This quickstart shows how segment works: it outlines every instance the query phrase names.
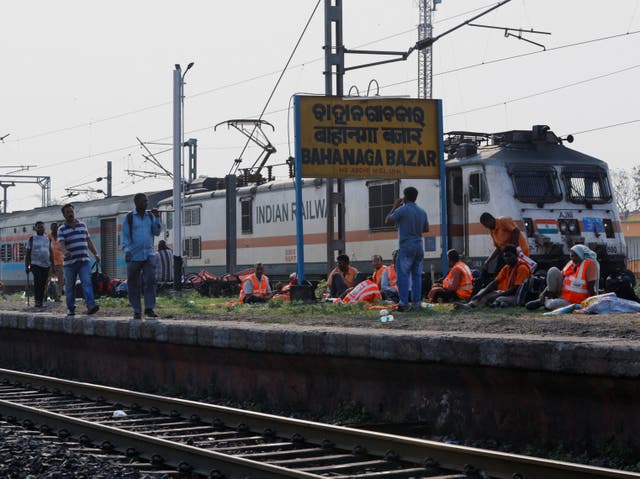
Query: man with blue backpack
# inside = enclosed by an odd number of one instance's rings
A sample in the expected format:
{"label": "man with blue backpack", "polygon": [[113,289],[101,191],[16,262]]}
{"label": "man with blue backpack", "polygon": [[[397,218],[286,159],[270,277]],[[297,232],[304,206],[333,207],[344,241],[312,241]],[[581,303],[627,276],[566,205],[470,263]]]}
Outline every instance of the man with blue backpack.
{"label": "man with blue backpack", "polygon": [[154,311],[156,299],[155,292],[155,263],[154,236],[159,236],[162,228],[159,211],[155,208],[147,211],[148,201],[147,196],[141,192],[134,196],[135,208],[127,214],[122,227],[121,240],[127,266],[128,297],[133,310],[133,319],[142,319],[141,292],[143,282],[145,307],[144,312],[145,318],[158,318]]}

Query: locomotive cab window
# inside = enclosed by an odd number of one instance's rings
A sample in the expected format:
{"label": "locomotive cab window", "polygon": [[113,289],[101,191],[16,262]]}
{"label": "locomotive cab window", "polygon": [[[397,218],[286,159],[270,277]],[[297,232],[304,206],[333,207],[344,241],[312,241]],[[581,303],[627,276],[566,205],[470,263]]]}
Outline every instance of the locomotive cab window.
{"label": "locomotive cab window", "polygon": [[480,203],[488,201],[488,190],[484,174],[481,170],[476,172],[472,172],[469,176],[469,202],[474,203]]}
{"label": "locomotive cab window", "polygon": [[394,202],[399,196],[399,181],[372,181],[367,183],[369,199],[369,230],[376,231],[393,229],[396,227],[384,224],[386,217],[391,210]]}
{"label": "locomotive cab window", "polygon": [[541,206],[547,203],[553,203],[562,200],[562,194],[558,182],[556,170],[552,166],[543,167],[532,165],[520,165],[509,170],[513,184],[516,198],[520,201],[526,203],[534,203]]}
{"label": "locomotive cab window", "polygon": [[589,206],[592,204],[601,204],[610,202],[612,199],[611,191],[607,176],[606,170],[598,167],[567,167],[562,169],[562,175],[568,201]]}
{"label": "locomotive cab window", "polygon": [[253,210],[252,206],[253,202],[252,198],[244,198],[240,200],[241,206],[241,234],[252,234],[253,218],[252,212]]}

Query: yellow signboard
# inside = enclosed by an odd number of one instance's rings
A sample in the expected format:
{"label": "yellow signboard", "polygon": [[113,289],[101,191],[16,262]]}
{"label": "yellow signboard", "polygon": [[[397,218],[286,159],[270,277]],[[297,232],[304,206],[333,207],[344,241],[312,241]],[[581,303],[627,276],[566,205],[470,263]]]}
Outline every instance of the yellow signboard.
{"label": "yellow signboard", "polygon": [[439,100],[371,98],[364,99],[312,96],[297,96],[296,101],[296,124],[297,162],[301,167],[301,177],[366,178],[439,178],[440,172],[441,109]]}

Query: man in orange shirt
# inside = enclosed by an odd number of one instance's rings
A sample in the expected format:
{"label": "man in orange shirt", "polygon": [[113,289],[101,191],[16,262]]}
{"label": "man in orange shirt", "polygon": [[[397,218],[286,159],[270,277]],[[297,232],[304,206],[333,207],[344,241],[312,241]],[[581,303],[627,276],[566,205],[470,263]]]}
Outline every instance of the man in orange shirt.
{"label": "man in orange shirt", "polygon": [[346,290],[355,286],[358,274],[358,270],[350,265],[350,260],[349,256],[345,254],[342,254],[337,257],[337,267],[332,270],[329,274],[326,286],[326,294],[333,298],[340,297]]}
{"label": "man in orange shirt", "polygon": [[472,297],[470,302],[466,304],[458,303],[454,305],[456,309],[466,309],[491,304],[495,301],[496,305],[505,306],[512,306],[516,304],[516,295],[518,287],[531,275],[530,267],[518,258],[517,250],[514,245],[506,245],[502,251],[506,265],[501,269],[496,278]]}
{"label": "man in orange shirt", "polygon": [[495,249],[483,264],[481,277],[480,279],[481,283],[486,283],[486,278],[499,271],[505,263],[502,253],[504,247],[510,244],[521,248],[524,255],[529,256],[530,252],[528,241],[525,236],[519,229],[511,217],[495,217],[486,211],[480,217],[480,223],[489,230]]}

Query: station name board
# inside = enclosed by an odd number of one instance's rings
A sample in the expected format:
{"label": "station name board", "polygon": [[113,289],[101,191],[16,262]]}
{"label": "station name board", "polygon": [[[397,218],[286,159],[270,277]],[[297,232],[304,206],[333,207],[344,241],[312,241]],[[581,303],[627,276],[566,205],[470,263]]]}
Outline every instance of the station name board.
{"label": "station name board", "polygon": [[353,178],[440,178],[440,112],[438,100],[373,98],[360,99],[314,96],[296,96],[296,140],[302,177]]}

